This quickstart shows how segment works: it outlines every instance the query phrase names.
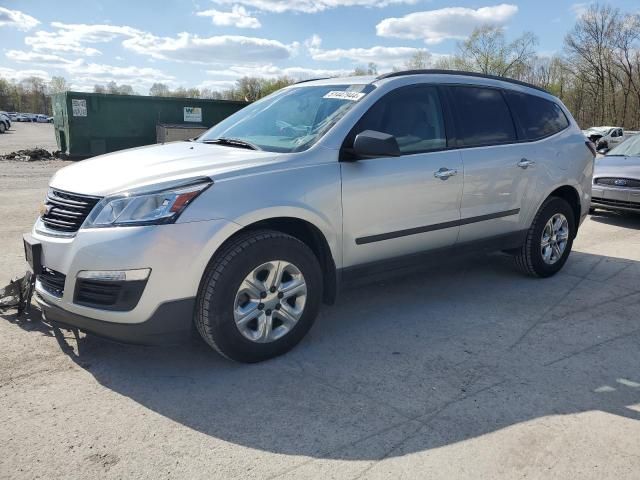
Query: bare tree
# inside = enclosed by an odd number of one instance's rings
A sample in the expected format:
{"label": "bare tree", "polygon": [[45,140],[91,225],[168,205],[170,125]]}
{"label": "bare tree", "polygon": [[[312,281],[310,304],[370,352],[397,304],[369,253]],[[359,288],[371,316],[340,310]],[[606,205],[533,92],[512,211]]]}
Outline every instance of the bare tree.
{"label": "bare tree", "polygon": [[458,43],[457,52],[453,57],[442,59],[438,62],[438,66],[502,76],[518,76],[535,57],[535,46],[537,42],[536,36],[530,32],[526,32],[521,36],[510,42],[507,42],[503,29],[495,26],[483,26],[475,29],[467,40]]}
{"label": "bare tree", "polygon": [[48,87],[49,92],[53,94],[62,93],[68,90],[69,88],[68,84],[65,78],[60,76],[53,76],[50,81]]}
{"label": "bare tree", "polygon": [[149,95],[152,96],[170,96],[170,91],[169,87],[165,84],[156,82],[151,87],[149,91]]}
{"label": "bare tree", "polygon": [[404,67],[408,70],[413,70],[424,69],[428,68],[431,64],[432,54],[425,50],[418,50],[413,54],[411,58],[404,63]]}

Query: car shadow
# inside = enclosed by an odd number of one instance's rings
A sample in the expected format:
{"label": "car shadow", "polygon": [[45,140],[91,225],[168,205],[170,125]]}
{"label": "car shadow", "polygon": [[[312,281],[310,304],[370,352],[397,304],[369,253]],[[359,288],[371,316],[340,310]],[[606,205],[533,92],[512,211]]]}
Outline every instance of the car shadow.
{"label": "car shadow", "polygon": [[616,212],[600,210],[596,210],[593,214],[590,215],[591,220],[600,223],[620,227],[640,229],[640,213],[626,212]]}
{"label": "car shadow", "polygon": [[495,255],[456,262],[443,269],[416,272],[344,291],[335,306],[325,308],[307,338],[289,354],[260,364],[246,365],[226,361],[201,342],[179,347],[148,347],[120,345],[76,332],[72,335],[37,320],[37,309],[28,320],[10,319],[23,328],[55,336],[64,352],[104,386],[173,421],[224,441],[274,453],[319,458],[362,460],[401,455],[445,446],[543,417],[601,411],[639,421],[640,414],[632,407],[640,402],[640,281],[640,262],[573,252],[563,272],[549,279],[532,279],[517,273],[509,256]]}

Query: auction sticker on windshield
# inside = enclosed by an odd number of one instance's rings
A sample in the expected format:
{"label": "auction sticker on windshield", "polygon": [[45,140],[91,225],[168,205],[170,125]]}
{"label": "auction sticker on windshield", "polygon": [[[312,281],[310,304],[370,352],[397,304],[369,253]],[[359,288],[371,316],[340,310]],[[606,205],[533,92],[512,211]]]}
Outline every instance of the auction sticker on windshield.
{"label": "auction sticker on windshield", "polygon": [[344,100],[357,101],[366,95],[364,93],[351,91],[330,91],[322,97],[328,99],[340,99]]}

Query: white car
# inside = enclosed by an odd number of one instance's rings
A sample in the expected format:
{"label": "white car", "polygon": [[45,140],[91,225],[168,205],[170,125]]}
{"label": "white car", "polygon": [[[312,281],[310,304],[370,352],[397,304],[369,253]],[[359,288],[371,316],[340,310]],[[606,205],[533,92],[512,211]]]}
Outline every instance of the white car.
{"label": "white car", "polygon": [[[560,270],[568,258],[574,238],[590,207],[594,152],[561,100],[538,88],[512,80],[461,72],[411,71],[372,77],[335,78],[298,83],[278,91],[228,117],[194,141],[184,141],[115,152],[71,165],[56,173],[31,234],[24,235],[26,255],[37,276],[35,291],[45,319],[119,340],[142,343],[176,342],[196,329],[205,341],[224,356],[243,362],[258,362],[287,352],[310,330],[322,302],[332,303],[341,284],[383,271],[422,264],[430,259],[446,260],[463,252],[505,251],[514,255],[520,268],[529,275],[547,278]],[[389,316],[402,315],[401,304],[389,308]]]}
{"label": "white car", "polygon": [[596,145],[598,150],[608,150],[613,148],[621,143],[625,140],[625,135],[623,127],[601,126],[603,127],[591,127],[584,132],[587,137]]}

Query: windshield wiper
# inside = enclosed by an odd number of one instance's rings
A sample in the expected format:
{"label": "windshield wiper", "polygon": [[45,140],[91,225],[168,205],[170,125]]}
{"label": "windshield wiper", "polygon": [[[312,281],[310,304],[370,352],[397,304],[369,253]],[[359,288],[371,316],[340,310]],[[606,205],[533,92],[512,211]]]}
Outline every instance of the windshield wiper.
{"label": "windshield wiper", "polygon": [[622,154],[605,154],[605,157],[623,157],[628,156],[630,155]]}
{"label": "windshield wiper", "polygon": [[261,148],[254,144],[240,139],[233,138],[219,137],[221,138],[203,140],[203,143],[210,144],[216,144],[234,147],[239,148],[243,148],[253,150],[261,150]]}

